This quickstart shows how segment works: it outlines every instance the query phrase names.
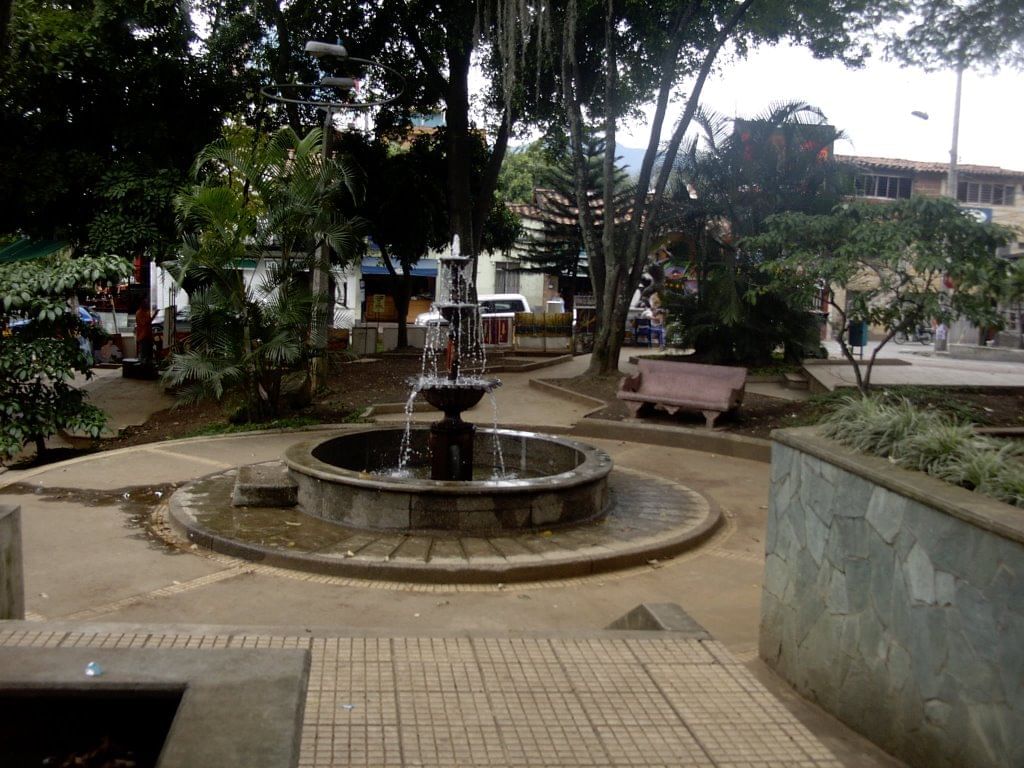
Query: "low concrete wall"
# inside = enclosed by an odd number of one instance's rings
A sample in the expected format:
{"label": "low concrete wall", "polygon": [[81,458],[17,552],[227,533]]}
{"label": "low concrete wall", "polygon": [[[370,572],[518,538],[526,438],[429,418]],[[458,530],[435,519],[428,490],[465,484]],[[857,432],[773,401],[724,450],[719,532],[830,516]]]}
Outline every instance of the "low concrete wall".
{"label": "low concrete wall", "polygon": [[0,620],[21,620],[25,618],[24,590],[20,512],[20,507],[0,506]]}
{"label": "low concrete wall", "polygon": [[853,453],[807,429],[773,432],[772,470],[760,636],[760,656],[798,690],[887,750],[916,766],[1024,766],[1024,549],[1024,511],[920,474],[899,469],[885,460]]}
{"label": "low concrete wall", "polygon": [[1007,362],[1024,363],[1024,350],[1016,348],[995,346],[990,347],[986,346],[963,344],[951,344],[947,346],[951,358],[978,360],[989,362]]}

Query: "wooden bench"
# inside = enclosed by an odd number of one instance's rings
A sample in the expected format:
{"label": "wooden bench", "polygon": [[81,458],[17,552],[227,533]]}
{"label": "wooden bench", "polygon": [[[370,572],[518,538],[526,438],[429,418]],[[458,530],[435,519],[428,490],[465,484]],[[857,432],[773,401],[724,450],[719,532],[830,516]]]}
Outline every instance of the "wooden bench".
{"label": "wooden bench", "polygon": [[650,403],[659,409],[674,414],[681,410],[698,411],[705,415],[706,425],[710,430],[719,414],[740,407],[744,395],[747,370],[742,368],[658,360],[640,359],[638,363],[639,373],[622,379],[616,396],[624,402],[635,418],[644,404]]}

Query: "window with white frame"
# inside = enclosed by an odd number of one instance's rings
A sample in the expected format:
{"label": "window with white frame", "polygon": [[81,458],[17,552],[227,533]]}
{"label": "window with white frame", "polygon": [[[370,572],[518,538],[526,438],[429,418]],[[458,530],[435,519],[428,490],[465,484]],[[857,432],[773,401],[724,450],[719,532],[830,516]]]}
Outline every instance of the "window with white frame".
{"label": "window with white frame", "polygon": [[520,277],[519,266],[517,262],[496,262],[495,267],[495,293],[518,293],[520,290]]}
{"label": "window with white frame", "polygon": [[855,195],[859,197],[875,197],[893,199],[905,199],[911,197],[912,182],[910,177],[872,174],[859,174],[855,180]]}
{"label": "window with white frame", "polygon": [[1015,187],[1011,185],[999,184],[982,182],[960,181],[958,185],[957,198],[960,202],[1013,206],[1015,198]]}

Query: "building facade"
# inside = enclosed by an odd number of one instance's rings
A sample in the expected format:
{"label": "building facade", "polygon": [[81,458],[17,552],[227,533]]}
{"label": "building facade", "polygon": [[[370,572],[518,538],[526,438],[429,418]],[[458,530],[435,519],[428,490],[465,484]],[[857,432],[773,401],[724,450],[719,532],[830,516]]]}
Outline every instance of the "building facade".
{"label": "building facade", "polygon": [[[957,190],[954,196],[948,185],[948,164],[891,158],[837,155],[836,159],[855,168],[854,198],[883,202],[908,198],[914,195],[955,197],[963,209],[968,211],[980,221],[995,223],[1017,229],[1014,241],[997,250],[996,256],[1014,260],[1024,257],[1024,171],[1009,170],[1000,167],[963,164],[957,166]],[[1022,308],[1018,302],[1000,307],[1005,329],[999,336],[998,343],[1015,346],[1022,335]],[[955,343],[979,343],[985,333],[965,322],[958,322],[950,329],[949,340]]]}

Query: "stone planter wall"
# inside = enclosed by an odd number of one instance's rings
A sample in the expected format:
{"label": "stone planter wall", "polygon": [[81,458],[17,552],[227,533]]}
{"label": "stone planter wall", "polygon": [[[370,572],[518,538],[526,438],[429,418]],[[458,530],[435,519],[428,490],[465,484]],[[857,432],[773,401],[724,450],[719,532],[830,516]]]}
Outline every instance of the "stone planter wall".
{"label": "stone planter wall", "polygon": [[0,620],[25,619],[24,584],[20,514],[20,507],[0,506]]}
{"label": "stone planter wall", "polygon": [[889,751],[915,766],[1024,766],[1024,511],[916,473],[896,468],[883,459],[855,454],[805,428],[773,432],[772,470],[760,636],[760,656],[799,691]]}

